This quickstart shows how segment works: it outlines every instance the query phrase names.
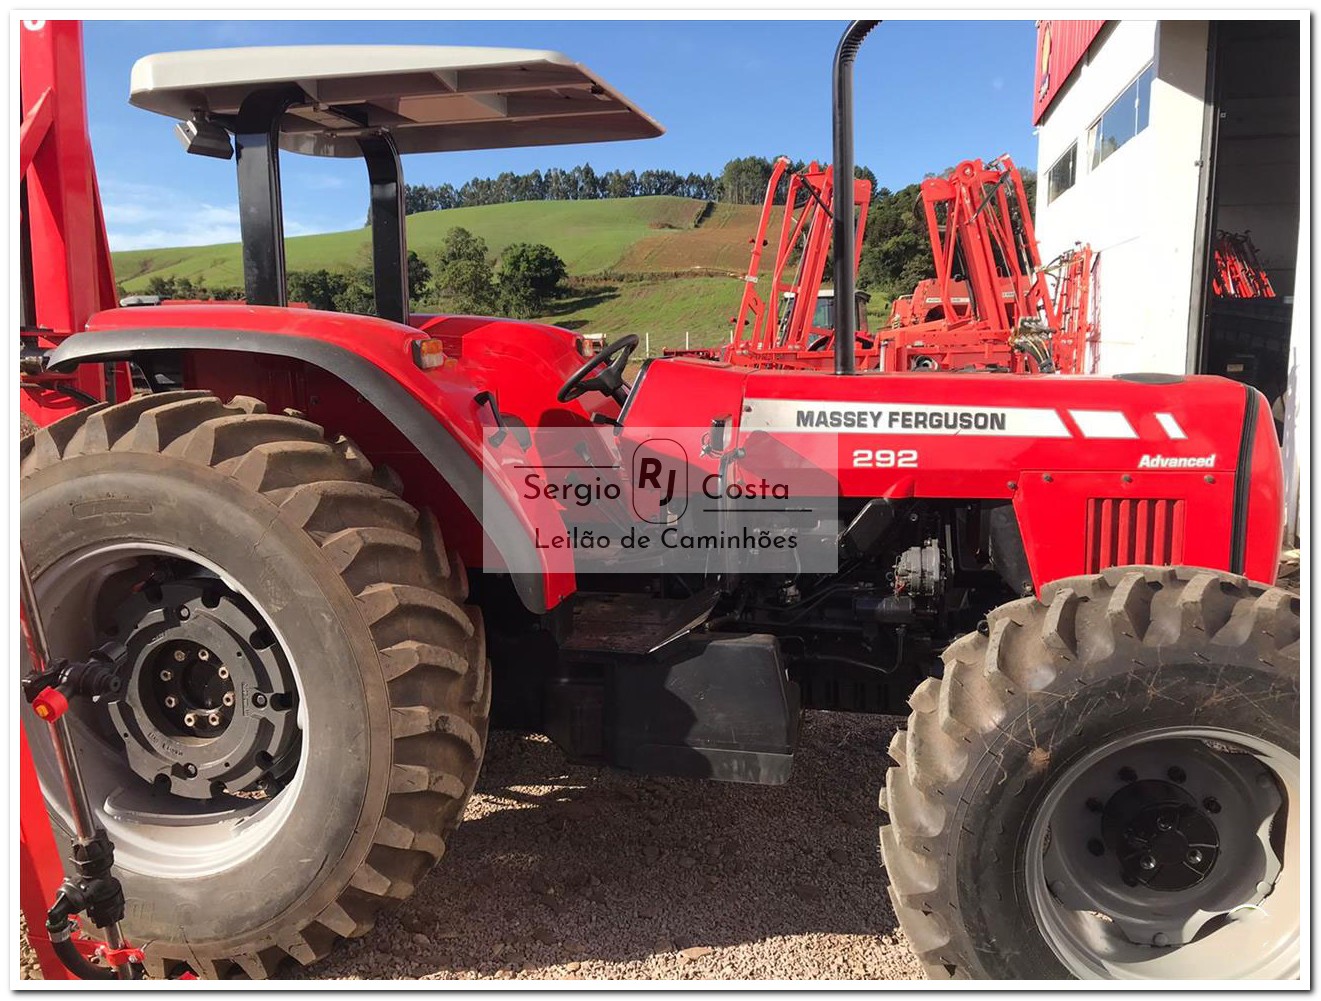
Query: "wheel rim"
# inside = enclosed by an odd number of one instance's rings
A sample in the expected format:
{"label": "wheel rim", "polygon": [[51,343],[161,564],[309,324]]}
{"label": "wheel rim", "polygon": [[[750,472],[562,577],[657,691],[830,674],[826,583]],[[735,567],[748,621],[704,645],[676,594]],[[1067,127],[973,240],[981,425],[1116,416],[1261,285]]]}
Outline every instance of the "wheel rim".
{"label": "wheel rim", "polygon": [[1299,971],[1300,902],[1298,883],[1300,855],[1299,806],[1300,770],[1298,758],[1261,737],[1215,728],[1169,727],[1120,736],[1073,763],[1051,786],[1030,828],[1024,869],[1029,901],[1042,935],[1071,975],[1091,979],[1278,979],[1296,977]]}
{"label": "wheel rim", "polygon": [[[123,650],[124,699],[108,707],[79,705],[67,715],[93,811],[116,845],[116,862],[131,871],[155,877],[183,878],[215,875],[245,862],[277,836],[304,791],[305,766],[312,751],[297,665],[269,615],[219,566],[191,551],[149,541],[93,546],[59,559],[34,581],[37,602],[43,610],[54,657],[80,658],[109,640]],[[46,801],[67,828],[72,826],[48,737],[33,731],[29,740]]]}

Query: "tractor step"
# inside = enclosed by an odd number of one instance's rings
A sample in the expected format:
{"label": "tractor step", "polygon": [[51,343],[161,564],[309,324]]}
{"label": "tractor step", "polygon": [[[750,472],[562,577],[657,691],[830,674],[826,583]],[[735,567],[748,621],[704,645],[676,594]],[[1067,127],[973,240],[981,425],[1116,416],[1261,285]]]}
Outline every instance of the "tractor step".
{"label": "tractor step", "polygon": [[574,761],[610,764],[639,774],[666,775],[779,785],[789,780],[797,738],[800,698],[797,685],[787,678],[778,640],[771,635],[694,632],[695,628],[708,620],[716,604],[716,592],[704,592],[686,600],[666,600],[628,595],[588,595],[576,601],[573,632],[560,648],[559,676],[546,683],[543,729]]}

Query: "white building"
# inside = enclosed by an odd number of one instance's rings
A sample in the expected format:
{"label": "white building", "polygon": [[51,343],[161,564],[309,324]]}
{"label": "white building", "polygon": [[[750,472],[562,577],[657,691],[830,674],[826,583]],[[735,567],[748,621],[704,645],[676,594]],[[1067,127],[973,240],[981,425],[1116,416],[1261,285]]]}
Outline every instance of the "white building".
{"label": "white building", "polygon": [[[1081,241],[1096,253],[1093,278],[1094,316],[1099,334],[1088,361],[1093,372],[1149,371],[1219,374],[1255,385],[1267,396],[1285,430],[1286,468],[1291,476],[1291,514],[1298,493],[1297,429],[1304,427],[1306,400],[1293,388],[1307,382],[1308,339],[1307,224],[1298,225],[1309,196],[1301,80],[1309,57],[1305,21],[1039,21],[1035,121],[1038,127],[1037,234],[1045,261]],[[1217,292],[1216,233],[1248,234],[1276,297],[1237,298]]]}

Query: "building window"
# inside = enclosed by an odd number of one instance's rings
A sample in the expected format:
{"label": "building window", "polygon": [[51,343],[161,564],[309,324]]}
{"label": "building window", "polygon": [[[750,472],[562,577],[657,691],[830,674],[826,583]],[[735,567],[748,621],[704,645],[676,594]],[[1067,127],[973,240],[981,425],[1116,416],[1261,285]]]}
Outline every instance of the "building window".
{"label": "building window", "polygon": [[1056,160],[1049,170],[1047,178],[1047,204],[1051,203],[1060,195],[1074,185],[1076,177],[1077,143],[1073,142],[1063,155]]}
{"label": "building window", "polygon": [[1150,96],[1154,67],[1149,65],[1109,107],[1091,129],[1091,167],[1094,168],[1145,128],[1149,122]]}

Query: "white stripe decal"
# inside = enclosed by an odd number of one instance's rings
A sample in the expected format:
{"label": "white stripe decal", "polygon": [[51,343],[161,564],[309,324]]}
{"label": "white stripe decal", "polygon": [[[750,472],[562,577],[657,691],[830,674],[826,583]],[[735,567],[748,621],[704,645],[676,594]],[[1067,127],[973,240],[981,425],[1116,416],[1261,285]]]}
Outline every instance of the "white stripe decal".
{"label": "white stripe decal", "polygon": [[1078,425],[1084,438],[1093,439],[1136,439],[1138,435],[1124,414],[1118,411],[1072,410],[1068,412]]}
{"label": "white stripe decal", "polygon": [[1188,437],[1172,413],[1165,412],[1158,412],[1154,415],[1169,437],[1174,440],[1184,440]]}
{"label": "white stripe decal", "polygon": [[1070,433],[1057,411],[1050,408],[1023,408],[980,406],[951,406],[938,403],[873,403],[861,401],[775,399],[747,398],[741,425],[744,431],[762,430],[783,433],[826,433],[1048,438],[1070,438]]}

